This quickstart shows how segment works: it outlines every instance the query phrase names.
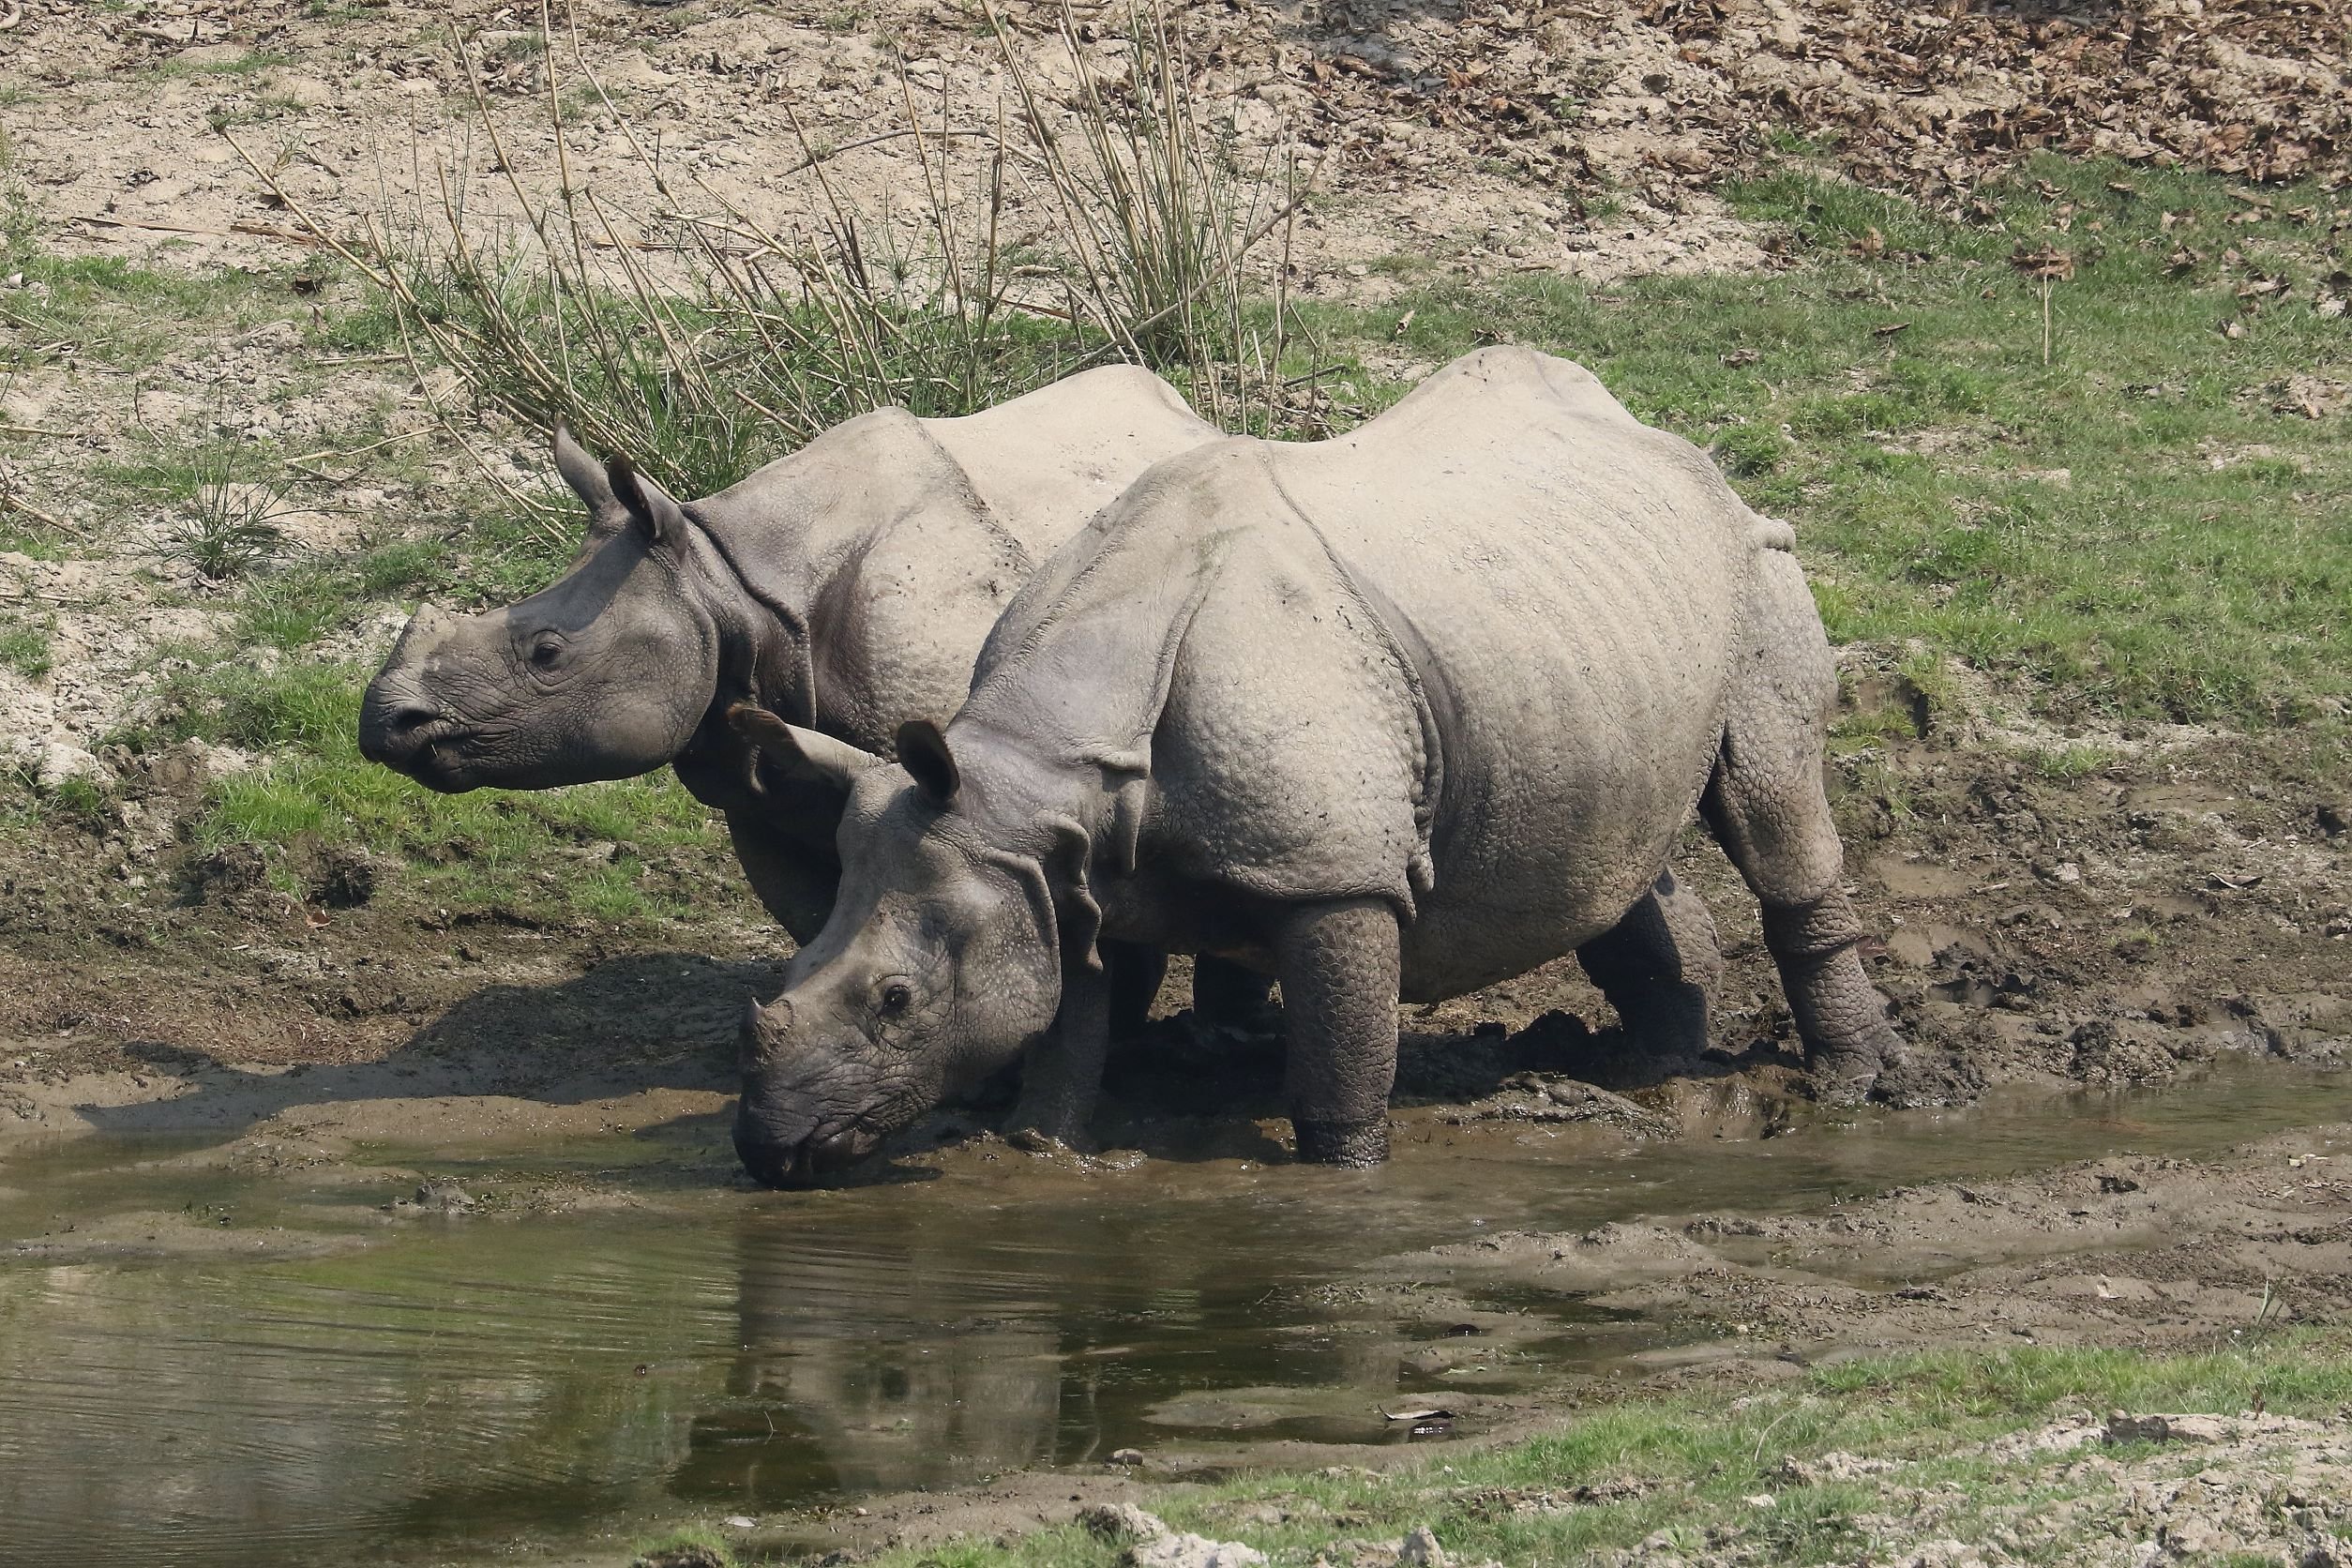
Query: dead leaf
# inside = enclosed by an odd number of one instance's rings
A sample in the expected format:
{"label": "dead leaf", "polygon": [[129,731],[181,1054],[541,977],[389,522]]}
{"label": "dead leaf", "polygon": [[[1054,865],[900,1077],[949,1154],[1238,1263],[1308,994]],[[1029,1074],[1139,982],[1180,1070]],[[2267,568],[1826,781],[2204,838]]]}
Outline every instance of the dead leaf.
{"label": "dead leaf", "polygon": [[1721,361],[1726,367],[1736,368],[1757,363],[1761,357],[1760,352],[1748,348],[1741,348],[1724,354]]}
{"label": "dead leaf", "polygon": [[2021,245],[2016,248],[2010,258],[2010,264],[2027,277],[2042,280],[2059,281],[2071,279],[2074,275],[2074,257],[2070,253],[2058,250],[2045,243],[2037,249],[2029,251]]}
{"label": "dead leaf", "polygon": [[1875,338],[1888,339],[1907,330],[1912,324],[1908,321],[1880,324],[1872,329]]}

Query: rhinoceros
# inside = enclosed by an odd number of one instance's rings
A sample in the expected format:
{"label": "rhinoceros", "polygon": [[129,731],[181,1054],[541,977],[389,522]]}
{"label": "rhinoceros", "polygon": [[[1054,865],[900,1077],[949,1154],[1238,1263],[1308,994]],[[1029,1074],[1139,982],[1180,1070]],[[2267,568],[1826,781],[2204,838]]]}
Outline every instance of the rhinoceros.
{"label": "rhinoceros", "polygon": [[979,1077],[1021,1060],[1019,1125],[1078,1142],[1095,1102],[1106,1045],[1105,940],[1214,955],[1280,979],[1289,1112],[1301,1158],[1358,1166],[1384,1159],[1399,1003],[1466,994],[1574,951],[1621,1016],[1705,1025],[1686,1003],[1718,971],[1711,920],[1665,867],[1695,807],[1748,882],[1811,1065],[1829,1093],[1860,1095],[1903,1048],[1854,948],[1864,933],[1847,897],[1820,760],[1835,671],[1787,526],[1751,513],[1696,448],[1635,420],[1588,371],[1560,359],[1504,346],[1459,359],[1349,436],[1308,445],[1219,440],[1156,465],[1038,570],[988,635],[966,701],[944,728],[918,718],[898,730],[893,763],[748,707],[731,716],[779,769],[842,800],[840,894],[826,927],[789,962],[781,996],[746,1013],[736,1149],[755,1177],[785,1185],[846,1165]]}
{"label": "rhinoceros", "polygon": [[[1138,368],[1107,366],[964,418],[924,419],[889,408],[851,419],[716,495],[679,503],[623,459],[602,467],[559,427],[554,441],[555,466],[590,512],[580,556],[559,582],[514,606],[462,618],[420,609],[364,696],[359,739],[364,754],[436,790],[538,789],[639,775],[669,762],[696,797],[724,812],[735,853],[762,903],[797,942],[822,929],[837,880],[835,797],[755,764],[757,753],[723,722],[727,706],[746,701],[861,747],[885,748],[903,719],[950,711],[966,691],[973,659],[995,617],[1039,561],[1153,463],[1217,435],[1164,381]],[[1199,977],[1219,1008],[1245,1018],[1266,988],[1211,967]],[[1158,974],[1155,960],[1136,954],[1123,969],[1146,1007]]]}

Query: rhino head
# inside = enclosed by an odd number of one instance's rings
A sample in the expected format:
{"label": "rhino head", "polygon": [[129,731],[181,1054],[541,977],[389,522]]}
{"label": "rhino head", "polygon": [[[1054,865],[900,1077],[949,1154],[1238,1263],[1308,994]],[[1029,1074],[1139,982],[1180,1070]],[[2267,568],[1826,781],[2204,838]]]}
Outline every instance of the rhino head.
{"label": "rhino head", "polygon": [[586,538],[578,560],[557,583],[510,607],[458,617],[426,607],[413,618],[362,701],[359,739],[362,754],[436,790],[454,792],[488,786],[534,789],[636,776],[668,762],[688,745],[716,694],[722,637],[706,595],[697,592],[700,545],[682,507],[622,458],[602,468],[559,426],[553,438],[556,467],[591,512]]}
{"label": "rhino head", "polygon": [[896,765],[747,706],[736,706],[730,720],[781,772],[837,789],[846,799],[838,840],[844,867],[836,903],[822,933],[792,957],[776,1001],[748,1006],[741,1036],[742,1093],[732,1138],[746,1169],[769,1185],[800,1185],[868,1154],[881,1141],[1011,1063],[1051,1025],[1061,999],[1060,922],[1042,859],[1001,845],[988,830],[940,730],[923,719],[900,727]]}

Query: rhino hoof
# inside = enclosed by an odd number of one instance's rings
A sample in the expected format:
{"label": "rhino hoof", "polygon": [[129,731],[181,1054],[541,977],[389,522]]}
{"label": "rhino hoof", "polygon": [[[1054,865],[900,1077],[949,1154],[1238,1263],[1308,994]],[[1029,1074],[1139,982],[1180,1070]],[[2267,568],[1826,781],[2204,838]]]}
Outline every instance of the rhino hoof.
{"label": "rhino hoof", "polygon": [[1380,1165],[1389,1158],[1388,1123],[1384,1117],[1364,1122],[1340,1122],[1293,1118],[1298,1157],[1302,1162],[1361,1168]]}

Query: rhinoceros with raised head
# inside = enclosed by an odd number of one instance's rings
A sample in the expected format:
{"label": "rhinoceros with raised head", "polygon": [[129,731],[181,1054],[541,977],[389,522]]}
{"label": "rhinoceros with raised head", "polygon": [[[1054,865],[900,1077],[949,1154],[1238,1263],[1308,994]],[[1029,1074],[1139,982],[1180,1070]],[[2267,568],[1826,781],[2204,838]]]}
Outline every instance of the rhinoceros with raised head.
{"label": "rhinoceros with raised head", "polygon": [[1106,1038],[1105,939],[1218,956],[1280,978],[1290,1115],[1302,1157],[1351,1165],[1383,1159],[1399,1003],[1458,996],[1574,951],[1621,1016],[1704,1025],[1686,1003],[1720,966],[1706,912],[1664,868],[1696,807],[1762,904],[1764,932],[1816,1073],[1840,1094],[1861,1093],[1902,1046],[1854,950],[1863,932],[1846,896],[1820,759],[1836,678],[1787,528],[1753,514],[1688,443],[1640,424],[1576,365],[1513,347],[1459,359],[1350,436],[1309,445],[1220,440],[1157,465],[1038,570],[988,636],[967,700],[944,729],[918,720],[898,731],[894,764],[749,710],[733,716],[779,769],[843,799],[841,890],[831,921],[790,963],[781,997],[746,1016],[737,1149],[756,1176],[792,1183],[850,1161],[981,1076],[1025,1056],[1019,1123],[1075,1140],[1094,1105]]}
{"label": "rhinoceros with raised head", "polygon": [[420,610],[365,695],[359,737],[364,754],[437,790],[534,789],[630,776],[671,763],[694,795],[725,813],[735,852],[761,901],[797,941],[815,936],[833,899],[837,805],[832,796],[755,765],[756,753],[723,722],[727,706],[746,701],[865,748],[885,747],[905,718],[953,711],[988,630],[1035,565],[1153,463],[1216,435],[1164,381],[1138,368],[1111,367],[1082,373],[968,418],[922,419],[894,408],[852,418],[716,495],[679,503],[625,461],[600,466],[559,428],[555,464],[590,512],[579,560],[556,584],[510,607],[463,618]]}

